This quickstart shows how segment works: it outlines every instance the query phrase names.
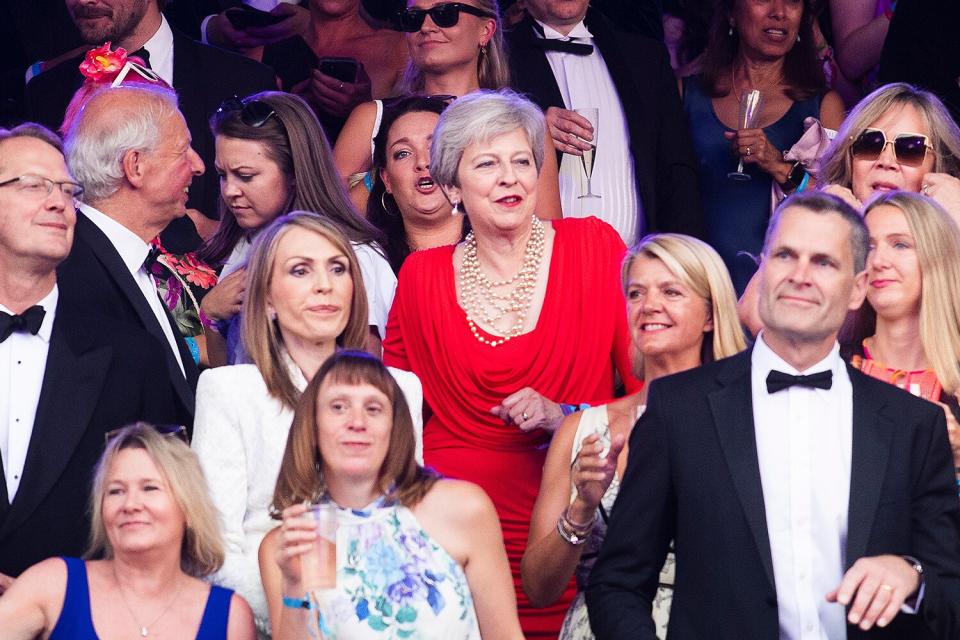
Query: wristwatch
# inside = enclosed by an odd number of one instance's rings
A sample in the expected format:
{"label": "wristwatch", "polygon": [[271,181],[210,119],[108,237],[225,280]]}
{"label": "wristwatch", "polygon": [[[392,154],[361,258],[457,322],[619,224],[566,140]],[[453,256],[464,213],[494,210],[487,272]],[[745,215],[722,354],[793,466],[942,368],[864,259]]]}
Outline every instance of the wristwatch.
{"label": "wristwatch", "polygon": [[785,193],[791,193],[795,191],[802,181],[806,173],[806,169],[800,161],[795,162],[784,183],[780,184],[782,189]]}

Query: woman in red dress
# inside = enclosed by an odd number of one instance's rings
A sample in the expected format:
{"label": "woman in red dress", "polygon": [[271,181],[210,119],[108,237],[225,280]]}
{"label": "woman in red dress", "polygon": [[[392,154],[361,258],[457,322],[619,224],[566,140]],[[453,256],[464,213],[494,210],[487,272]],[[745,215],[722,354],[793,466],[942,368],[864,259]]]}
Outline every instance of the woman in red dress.
{"label": "woman in red dress", "polygon": [[455,101],[440,118],[430,152],[432,177],[455,206],[469,217],[473,230],[461,244],[411,254],[402,268],[384,344],[385,363],[415,372],[423,383],[425,400],[434,413],[424,427],[424,462],[447,476],[471,480],[485,489],[498,510],[518,597],[521,624],[527,638],[555,638],[575,590],[571,583],[564,597],[550,608],[532,609],[520,586],[520,565],[551,431],[574,406],[603,403],[615,397],[615,367],[628,391],[640,386],[629,370],[629,339],[617,277],[625,247],[615,229],[595,218],[542,222],[536,215],[536,184],[543,159],[544,119],[535,105],[510,92],[479,91]]}

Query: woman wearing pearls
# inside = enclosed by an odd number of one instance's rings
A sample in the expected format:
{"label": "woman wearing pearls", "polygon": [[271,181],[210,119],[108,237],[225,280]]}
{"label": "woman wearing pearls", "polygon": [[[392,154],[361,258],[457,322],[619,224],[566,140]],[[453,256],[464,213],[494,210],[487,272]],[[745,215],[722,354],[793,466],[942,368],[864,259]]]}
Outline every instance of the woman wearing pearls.
{"label": "woman wearing pearls", "polygon": [[441,116],[430,148],[431,174],[458,211],[465,213],[474,229],[461,244],[418,252],[408,257],[403,267],[384,345],[386,364],[415,372],[423,383],[425,399],[434,413],[424,429],[424,461],[445,475],[472,481],[485,489],[498,509],[518,596],[522,627],[527,638],[556,636],[574,588],[550,608],[534,610],[520,590],[520,560],[526,544],[529,523],[550,436],[565,414],[582,404],[600,404],[615,397],[614,363],[629,391],[639,384],[629,371],[629,339],[618,281],[619,265],[626,249],[615,229],[595,218],[540,221],[537,212],[537,182],[543,159],[544,119],[538,107],[511,92],[477,91],[454,102]]}

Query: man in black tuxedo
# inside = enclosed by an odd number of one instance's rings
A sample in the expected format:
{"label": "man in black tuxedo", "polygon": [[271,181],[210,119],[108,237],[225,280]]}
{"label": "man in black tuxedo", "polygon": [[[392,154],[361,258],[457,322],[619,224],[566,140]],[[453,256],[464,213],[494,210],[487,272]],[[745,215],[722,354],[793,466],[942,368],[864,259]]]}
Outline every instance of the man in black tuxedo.
{"label": "man in black tuxedo", "polygon": [[92,98],[75,121],[66,139],[66,156],[71,172],[85,188],[84,201],[79,206],[75,240],[69,256],[58,268],[58,277],[71,301],[109,315],[117,323],[129,323],[147,331],[164,346],[166,364],[163,369],[176,392],[177,422],[192,428],[194,400],[198,370],[189,349],[159,295],[150,271],[151,241],[173,220],[185,216],[188,185],[205,170],[202,162],[191,146],[190,134],[177,107],[177,97],[170,89],[145,85],[132,85],[106,89]]}
{"label": "man in black tuxedo", "polygon": [[[646,232],[669,231],[703,237],[704,225],[695,158],[668,53],[662,42],[622,31],[584,0],[526,0],[528,17],[505,35],[509,46],[513,88],[526,94],[545,111],[553,143],[563,155],[560,160],[561,195],[565,216],[597,215],[614,226],[629,246]],[[598,145],[593,175],[593,189],[602,199],[581,199],[583,175],[579,157],[592,143]],[[584,107],[599,108],[598,130],[594,132],[587,119],[571,110]]]}
{"label": "man in black tuxedo", "polygon": [[879,638],[905,640],[960,638],[960,514],[943,409],[849,367],[840,357],[835,337],[848,310],[858,308],[865,298],[868,234],[857,213],[835,197],[813,192],[788,199],[770,221],[759,270],[760,314],[765,326],[751,351],[651,383],[646,411],[632,431],[629,460],[601,554],[591,576],[586,598],[593,629],[599,639],[655,638],[650,612],[659,572],[671,540],[675,540],[677,558],[675,588],[668,631],[670,640],[703,639],[722,640]]}
{"label": "man in black tuxedo", "polygon": [[107,431],[137,420],[169,422],[174,418],[172,391],[163,376],[158,382],[154,373],[165,369],[159,343],[139,330],[125,329],[70,303],[65,287],[57,282],[55,267],[70,251],[76,216],[72,197],[79,187],[67,170],[57,137],[44,128],[29,123],[10,131],[0,130],[0,594],[26,567],[53,555],[81,555],[86,547],[89,525],[86,511],[93,468],[102,452]]}
{"label": "man in black tuxedo", "polygon": [[[222,102],[236,94],[242,97],[255,92],[276,88],[275,76],[268,67],[244,57],[199,43],[171,29],[161,12],[163,1],[153,0],[66,0],[66,4],[85,42],[92,47],[109,40],[114,48],[119,46],[145,57],[154,71],[177,91],[181,101],[181,109],[194,139],[194,146],[207,166],[212,166],[215,153],[213,137],[209,129],[208,120]],[[30,118],[54,129],[60,126],[66,106],[84,80],[78,69],[82,56],[64,62],[32,79],[26,87],[26,110]],[[217,175],[212,171],[191,185],[189,206],[210,218],[216,219],[219,190]],[[201,241],[190,218],[178,218],[163,234],[164,247],[176,254],[196,249]],[[204,219],[194,214],[193,218],[205,227]]]}

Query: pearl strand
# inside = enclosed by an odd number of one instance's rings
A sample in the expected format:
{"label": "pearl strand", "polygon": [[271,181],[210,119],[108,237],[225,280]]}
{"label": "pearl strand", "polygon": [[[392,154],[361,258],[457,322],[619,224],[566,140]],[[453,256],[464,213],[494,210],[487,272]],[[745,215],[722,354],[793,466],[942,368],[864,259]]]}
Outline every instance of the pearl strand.
{"label": "pearl strand", "polygon": [[[492,280],[483,272],[480,265],[475,234],[470,230],[465,240],[464,254],[459,276],[461,295],[469,327],[473,335],[479,342],[495,348],[522,333],[527,313],[531,305],[545,248],[545,226],[535,215],[531,224],[531,233],[528,239],[520,269],[511,277],[503,281]],[[499,330],[498,323],[511,313],[517,314],[515,322],[500,338],[489,340],[481,335],[474,318],[477,318],[487,326]],[[508,293],[498,294],[493,288],[515,285]]]}

